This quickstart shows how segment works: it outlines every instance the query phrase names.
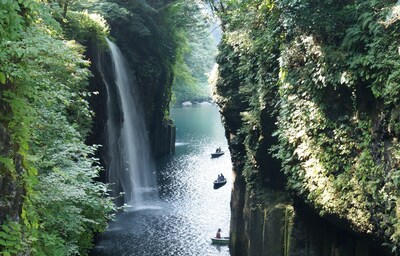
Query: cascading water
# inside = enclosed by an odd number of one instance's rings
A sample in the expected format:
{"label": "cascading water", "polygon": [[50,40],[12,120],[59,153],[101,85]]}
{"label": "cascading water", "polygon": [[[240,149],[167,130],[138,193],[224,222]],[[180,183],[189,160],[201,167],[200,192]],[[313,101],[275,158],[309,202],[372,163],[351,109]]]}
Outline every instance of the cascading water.
{"label": "cascading water", "polygon": [[107,112],[108,116],[107,125],[107,141],[108,161],[106,165],[108,176],[108,182],[112,183],[118,190],[118,187],[124,191],[124,202],[132,207],[132,209],[139,209],[145,207],[149,207],[154,197],[154,190],[156,190],[155,167],[150,153],[148,136],[142,109],[139,104],[138,96],[135,93],[135,89],[136,83],[130,78],[126,64],[122,54],[116,44],[106,39],[110,49],[113,65],[114,77],[116,88],[110,87],[111,83],[105,82],[107,89]]}

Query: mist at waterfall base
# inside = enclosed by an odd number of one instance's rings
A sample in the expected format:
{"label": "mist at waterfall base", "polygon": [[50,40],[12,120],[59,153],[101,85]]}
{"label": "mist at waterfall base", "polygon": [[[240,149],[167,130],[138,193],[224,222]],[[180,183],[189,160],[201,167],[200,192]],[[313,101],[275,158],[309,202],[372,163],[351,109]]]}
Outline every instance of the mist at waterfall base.
{"label": "mist at waterfall base", "polygon": [[[107,150],[106,165],[106,169],[108,180],[114,191],[124,191],[124,203],[130,206],[129,210],[135,210],[143,208],[150,208],[154,207],[153,201],[157,199],[156,179],[154,162],[151,157],[149,146],[149,142],[141,105],[135,89],[136,83],[129,74],[133,74],[128,69],[122,54],[116,44],[107,39],[112,58],[114,78],[113,84],[105,81],[108,95],[107,100],[107,141],[106,146]],[[118,196],[115,192],[113,196]]]}
{"label": "mist at waterfall base", "polygon": [[[220,255],[225,256],[230,255],[228,246],[215,245],[211,243],[211,237],[215,236],[217,229],[221,227],[223,236],[229,235],[230,215],[230,200],[233,178],[232,168],[226,140],[217,107],[213,105],[193,105],[192,107],[171,109],[171,115],[177,127],[176,153],[157,162],[156,167],[159,195],[158,205],[160,209],[143,209],[139,211],[124,212],[118,216],[116,221],[110,224],[109,230],[100,236],[92,255],[101,256],[212,256]],[[228,184],[216,190],[213,189],[213,182],[221,172],[228,178]],[[221,158],[211,159],[211,154],[219,145],[225,153]]]}

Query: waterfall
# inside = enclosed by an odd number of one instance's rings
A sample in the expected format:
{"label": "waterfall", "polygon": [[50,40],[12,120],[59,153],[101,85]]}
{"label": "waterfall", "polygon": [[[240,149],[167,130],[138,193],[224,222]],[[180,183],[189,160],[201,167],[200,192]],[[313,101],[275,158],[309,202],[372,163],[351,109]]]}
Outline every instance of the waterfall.
{"label": "waterfall", "polygon": [[156,191],[155,167],[150,153],[148,136],[142,108],[139,103],[139,97],[135,91],[136,83],[131,77],[123,56],[116,44],[106,39],[111,52],[114,77],[114,83],[108,83],[104,79],[107,89],[107,144],[108,160],[106,164],[106,169],[108,176],[108,181],[117,188],[124,191],[124,202],[132,207],[132,209],[139,209],[150,206],[149,204],[154,198],[154,191]]}

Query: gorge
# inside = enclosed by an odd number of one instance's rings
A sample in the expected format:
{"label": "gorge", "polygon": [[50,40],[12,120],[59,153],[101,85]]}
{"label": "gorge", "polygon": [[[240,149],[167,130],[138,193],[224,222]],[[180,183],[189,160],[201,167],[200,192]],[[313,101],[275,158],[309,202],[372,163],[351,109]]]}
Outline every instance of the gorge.
{"label": "gorge", "polygon": [[[400,251],[399,200],[399,116],[399,4],[392,0],[377,1],[253,0],[204,0],[219,18],[223,36],[217,52],[218,76],[214,81],[213,96],[222,117],[234,172],[230,205],[230,255],[278,256],[282,255],[363,256],[398,255]],[[146,193],[156,186],[155,181],[139,172],[145,169],[149,176],[158,175],[150,158],[172,157],[175,150],[175,127],[171,119],[170,104],[176,95],[184,99],[188,87],[206,76],[202,72],[210,65],[205,59],[197,67],[187,55],[194,48],[189,39],[198,38],[197,46],[209,44],[191,34],[193,28],[203,28],[193,13],[203,13],[197,1],[150,0],[142,1],[103,0],[71,1],[3,0],[0,5],[0,252],[5,255],[87,255],[92,249],[94,236],[101,236],[122,205],[144,206]],[[204,224],[202,218],[193,222],[184,216],[190,205],[181,209],[177,218],[195,230]],[[166,168],[161,171],[168,185],[168,177],[183,175],[189,182],[191,175],[181,170],[171,170],[170,176]],[[170,251],[184,254],[183,244],[162,240]],[[189,249],[191,255],[220,253],[207,245],[199,249]],[[160,215],[149,215],[162,222],[170,212],[159,211]],[[179,83],[180,94],[173,94],[173,83]],[[135,248],[134,241],[128,240],[129,248]],[[202,205],[196,193],[196,206]],[[190,96],[198,90],[190,88]],[[136,115],[134,109],[142,113],[142,117]],[[143,216],[137,212],[124,214]],[[170,191],[161,185],[161,192]],[[203,150],[194,157],[205,155]]]}

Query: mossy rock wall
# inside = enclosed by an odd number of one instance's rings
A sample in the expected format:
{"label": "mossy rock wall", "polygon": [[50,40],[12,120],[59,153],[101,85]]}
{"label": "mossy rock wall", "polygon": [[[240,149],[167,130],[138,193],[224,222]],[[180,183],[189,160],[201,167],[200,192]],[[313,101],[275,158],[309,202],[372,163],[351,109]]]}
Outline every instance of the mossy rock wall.
{"label": "mossy rock wall", "polygon": [[3,157],[7,157],[14,160],[15,166],[15,170],[11,171],[2,163],[0,163],[0,224],[4,223],[7,217],[13,221],[18,222],[19,221],[22,208],[23,198],[25,194],[25,190],[24,186],[23,177],[25,171],[22,166],[22,159],[20,155],[15,152],[15,146],[11,141],[9,132],[6,129],[1,123],[0,126],[0,155]]}
{"label": "mossy rock wall", "polygon": [[[323,1],[302,0],[298,1],[229,1],[215,7],[221,18],[224,35],[217,60],[219,67],[219,79],[216,84],[215,97],[221,109],[239,186],[234,187],[233,198],[240,201],[232,203],[233,228],[248,235],[234,238],[231,248],[235,256],[242,246],[250,249],[252,237],[254,225],[247,225],[255,215],[246,214],[248,203],[245,198],[258,198],[257,204],[270,206],[269,193],[288,193],[289,202],[295,199],[310,208],[318,219],[324,219],[350,236],[355,236],[380,245],[379,254],[387,251],[400,254],[399,195],[400,180],[399,105],[400,58],[397,39],[400,35],[398,12],[400,5],[394,1]],[[298,227],[306,226],[307,221],[300,215],[296,203],[293,207]],[[360,254],[357,237],[351,249],[338,249],[339,253]],[[343,242],[333,236],[327,250]]]}

